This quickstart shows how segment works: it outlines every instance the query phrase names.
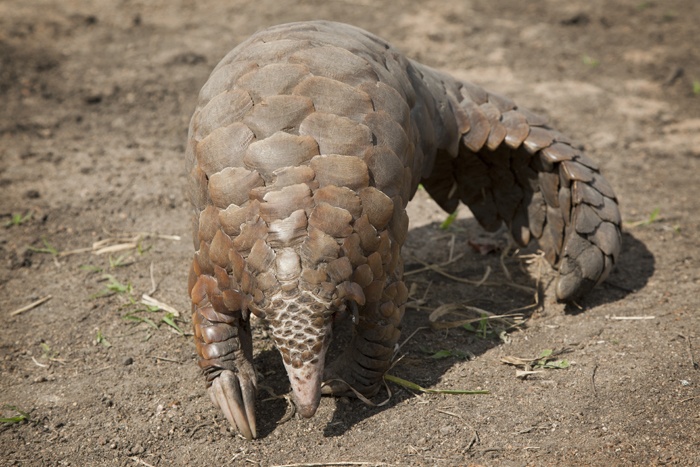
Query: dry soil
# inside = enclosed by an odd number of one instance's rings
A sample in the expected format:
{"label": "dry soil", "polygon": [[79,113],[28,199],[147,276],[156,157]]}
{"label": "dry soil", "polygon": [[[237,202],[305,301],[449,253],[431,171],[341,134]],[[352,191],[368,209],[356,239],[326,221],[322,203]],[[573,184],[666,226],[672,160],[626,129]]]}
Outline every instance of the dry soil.
{"label": "dry soil", "polygon": [[[4,0],[0,8],[0,221],[0,365],[0,465],[275,465],[301,463],[369,465],[700,465],[700,318],[698,314],[700,202],[700,3],[695,0],[595,0],[335,1]],[[535,303],[533,294],[509,285],[497,254],[481,255],[468,245],[488,243],[465,210],[448,230],[438,228],[445,215],[420,191],[411,208],[411,233],[404,251],[408,271],[449,260],[451,248],[465,256],[443,268],[457,277],[478,281],[490,267],[489,281],[503,285],[475,287],[426,270],[409,276],[415,307],[406,312],[405,337],[416,331],[391,373],[428,388],[489,390],[489,395],[422,394],[390,384],[393,396],[383,407],[370,407],[355,399],[324,399],[315,418],[283,421],[289,409],[286,399],[270,397],[290,390],[280,360],[262,329],[256,332],[256,364],[265,388],[258,397],[259,439],[249,443],[236,435],[209,402],[196,366],[192,337],[181,336],[167,321],[189,333],[190,323],[185,285],[191,253],[183,158],[187,125],[198,92],[214,65],[228,50],[255,31],[277,23],[318,18],[347,21],[383,36],[411,57],[514,98],[519,104],[548,115],[553,125],[585,144],[617,191],[625,223],[623,256],[614,274],[577,306],[564,307],[553,299],[551,270],[533,263],[523,272],[524,258],[510,255],[503,261],[517,284],[540,289],[538,306],[524,309],[524,323],[499,337],[500,325],[473,324],[475,329],[430,330],[428,316],[439,305],[457,303],[501,314]],[[571,366],[522,377],[502,357],[537,357],[545,349],[559,350]],[[134,304],[145,292],[175,308],[180,317]],[[110,239],[137,247],[95,255],[93,243]],[[47,302],[16,315],[11,312],[49,295]]]}

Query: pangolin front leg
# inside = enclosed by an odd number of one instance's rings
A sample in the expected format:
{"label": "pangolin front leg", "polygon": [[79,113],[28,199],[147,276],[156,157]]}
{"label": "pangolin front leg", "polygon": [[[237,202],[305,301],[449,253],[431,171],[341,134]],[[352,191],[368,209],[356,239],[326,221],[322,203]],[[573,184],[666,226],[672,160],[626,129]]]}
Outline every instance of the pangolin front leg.
{"label": "pangolin front leg", "polygon": [[[194,337],[197,350],[200,357],[199,363],[207,382],[208,392],[213,404],[220,408],[231,425],[236,427],[245,438],[252,439],[257,436],[255,413],[255,403],[257,380],[253,364],[252,337],[249,319],[244,318],[242,310],[236,310],[226,306],[224,296],[215,278],[201,273],[195,260],[190,277],[196,280],[189,290],[192,300]],[[199,276],[194,272],[199,270]]]}

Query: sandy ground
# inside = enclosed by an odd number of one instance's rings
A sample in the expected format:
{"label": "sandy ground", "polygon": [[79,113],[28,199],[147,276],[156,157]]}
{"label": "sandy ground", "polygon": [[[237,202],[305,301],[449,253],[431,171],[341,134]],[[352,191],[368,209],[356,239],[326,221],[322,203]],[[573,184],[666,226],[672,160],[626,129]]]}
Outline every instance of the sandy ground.
{"label": "sandy ground", "polygon": [[[700,34],[700,3],[693,0],[543,1],[497,0],[395,2],[345,1],[89,1],[8,0],[0,3],[0,217],[0,356],[0,465],[267,465],[344,462],[356,465],[700,465],[700,316],[698,312],[700,224]],[[576,307],[566,308],[553,300],[551,271],[533,264],[523,273],[523,259],[511,256],[504,261],[517,284],[541,288],[539,306],[525,310],[525,323],[498,338],[499,324],[435,331],[426,328],[431,310],[452,302],[501,313],[534,304],[533,295],[506,284],[497,254],[481,256],[468,246],[482,235],[465,211],[449,230],[438,229],[445,215],[421,192],[411,206],[411,231],[404,251],[408,270],[448,260],[451,246],[465,257],[443,268],[459,278],[478,280],[489,267],[497,287],[465,285],[429,271],[408,276],[417,306],[406,313],[405,337],[417,330],[391,373],[432,389],[488,389],[489,395],[421,394],[393,385],[389,403],[373,408],[355,399],[324,399],[315,418],[284,421],[288,402],[262,390],[258,399],[259,439],[248,443],[231,431],[220,413],[211,406],[196,367],[193,342],[167,323],[190,333],[186,278],[191,253],[183,160],[187,124],[199,89],[218,60],[233,46],[258,29],[277,23],[318,18],[347,21],[387,38],[409,56],[515,98],[518,103],[548,115],[555,126],[585,144],[617,191],[626,224],[622,262],[606,283]],[[256,362],[264,386],[278,395],[289,391],[281,361],[263,331],[256,331]],[[545,349],[562,350],[570,366],[518,378],[514,367],[500,362],[506,356],[537,357]],[[98,241],[138,244],[132,249],[98,255],[89,249]],[[144,292],[175,308],[179,316],[136,304]],[[49,295],[47,302],[16,315],[11,312]]]}

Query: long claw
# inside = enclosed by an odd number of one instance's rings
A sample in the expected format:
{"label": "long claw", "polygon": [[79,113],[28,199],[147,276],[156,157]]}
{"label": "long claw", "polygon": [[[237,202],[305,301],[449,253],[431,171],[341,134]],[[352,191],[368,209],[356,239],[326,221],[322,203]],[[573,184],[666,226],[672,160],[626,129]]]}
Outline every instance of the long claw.
{"label": "long claw", "polygon": [[235,426],[238,430],[246,439],[251,440],[257,436],[254,410],[255,406],[255,387],[253,382],[240,379],[230,370],[225,370],[213,381],[209,390],[213,400],[220,408],[232,426]]}
{"label": "long claw", "polygon": [[245,409],[246,415],[251,433],[253,438],[257,438],[255,410],[256,388],[251,384],[246,385],[242,385],[241,387],[243,398],[243,404]]}
{"label": "long claw", "polygon": [[331,396],[342,396],[351,394],[349,387],[346,383],[342,381],[335,376],[331,376],[325,375],[323,384],[321,390],[322,395]]}

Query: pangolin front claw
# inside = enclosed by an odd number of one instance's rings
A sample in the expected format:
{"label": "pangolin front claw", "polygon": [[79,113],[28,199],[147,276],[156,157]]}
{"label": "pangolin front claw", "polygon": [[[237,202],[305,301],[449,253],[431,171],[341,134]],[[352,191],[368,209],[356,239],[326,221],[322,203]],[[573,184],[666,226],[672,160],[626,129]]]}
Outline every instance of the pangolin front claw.
{"label": "pangolin front claw", "polygon": [[213,403],[221,409],[232,426],[235,426],[238,430],[246,439],[251,440],[257,436],[255,414],[255,404],[256,390],[255,381],[250,379],[238,376],[229,370],[224,370],[218,377],[214,379],[211,386],[208,390]]}
{"label": "pangolin front claw", "polygon": [[332,376],[327,376],[324,380],[321,389],[321,394],[325,396],[345,396],[352,395],[349,385],[344,381],[336,377]]}

